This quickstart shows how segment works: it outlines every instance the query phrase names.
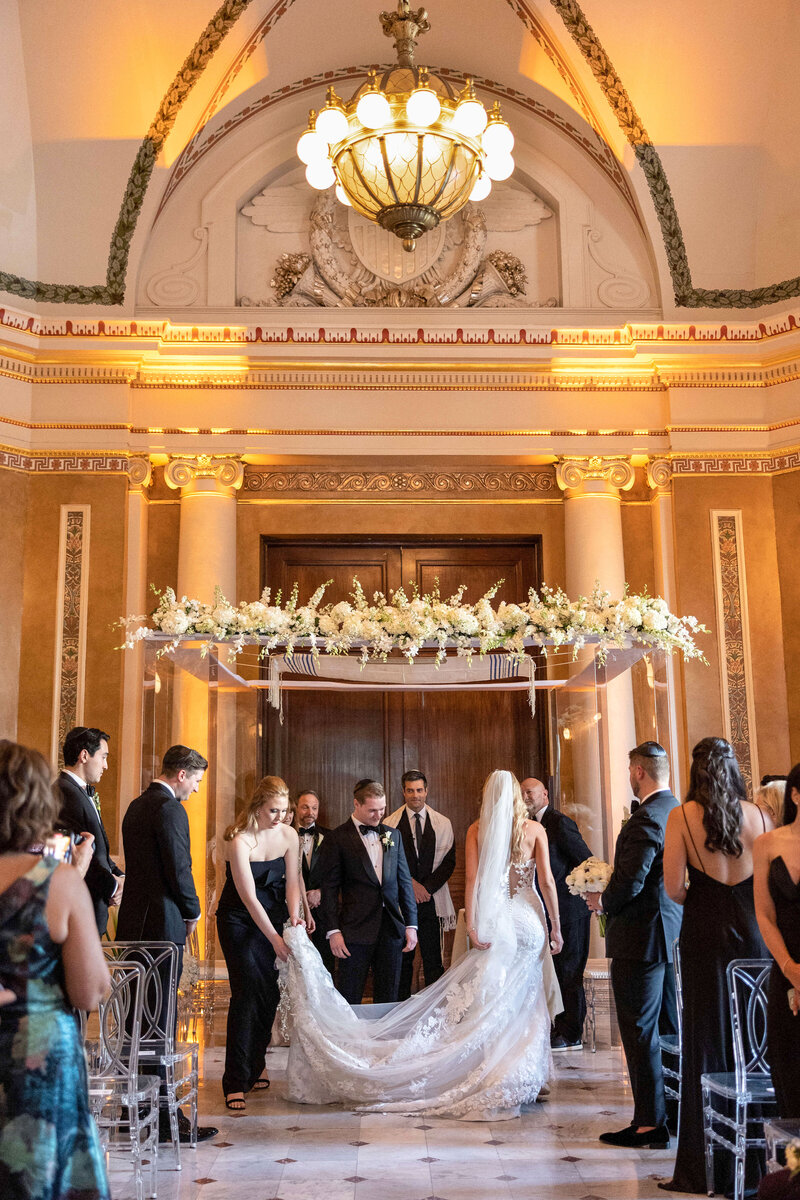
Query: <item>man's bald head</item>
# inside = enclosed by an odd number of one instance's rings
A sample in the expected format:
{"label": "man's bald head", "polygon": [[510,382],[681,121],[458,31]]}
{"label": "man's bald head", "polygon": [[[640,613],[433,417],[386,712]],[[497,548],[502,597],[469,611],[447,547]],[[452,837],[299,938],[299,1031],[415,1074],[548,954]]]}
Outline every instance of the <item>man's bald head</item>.
{"label": "man's bald head", "polygon": [[543,782],[533,777],[528,777],[520,783],[523,799],[531,817],[548,805],[549,801],[547,789]]}

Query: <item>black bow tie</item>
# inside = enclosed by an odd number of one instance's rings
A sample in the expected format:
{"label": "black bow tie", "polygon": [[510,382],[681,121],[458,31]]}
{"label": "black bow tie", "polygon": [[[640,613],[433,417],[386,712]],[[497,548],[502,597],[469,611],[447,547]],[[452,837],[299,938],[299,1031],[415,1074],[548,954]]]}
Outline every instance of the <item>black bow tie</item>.
{"label": "black bow tie", "polygon": [[96,795],[96,788],[91,784],[86,784],[86,793],[89,798],[93,800]]}
{"label": "black bow tie", "polygon": [[310,835],[312,836],[316,834],[317,825],[312,825],[305,828],[300,829],[300,836]]}
{"label": "black bow tie", "polygon": [[379,832],[378,828],[360,824],[358,827],[361,835],[364,836],[372,835],[373,834],[377,836]]}

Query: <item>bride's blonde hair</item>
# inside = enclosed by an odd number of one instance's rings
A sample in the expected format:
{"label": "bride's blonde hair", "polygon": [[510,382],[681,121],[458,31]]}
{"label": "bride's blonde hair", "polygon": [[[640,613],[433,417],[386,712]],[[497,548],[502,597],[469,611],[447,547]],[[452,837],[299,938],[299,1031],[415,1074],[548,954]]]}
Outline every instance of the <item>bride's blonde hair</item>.
{"label": "bride's blonde hair", "polygon": [[[521,786],[513,772],[508,772],[511,777],[513,798],[513,813],[510,846],[510,858],[512,864],[523,863],[523,847],[526,822],[530,819],[522,795]],[[484,782],[482,794],[485,790],[492,773]],[[480,827],[479,829],[479,846],[480,842]]]}
{"label": "bride's blonde hair", "polygon": [[224,831],[224,841],[231,841],[239,834],[245,832],[255,836],[258,826],[258,810],[270,799],[288,798],[289,792],[287,785],[282,778],[269,775],[262,778],[256,787],[252,799],[236,821]]}

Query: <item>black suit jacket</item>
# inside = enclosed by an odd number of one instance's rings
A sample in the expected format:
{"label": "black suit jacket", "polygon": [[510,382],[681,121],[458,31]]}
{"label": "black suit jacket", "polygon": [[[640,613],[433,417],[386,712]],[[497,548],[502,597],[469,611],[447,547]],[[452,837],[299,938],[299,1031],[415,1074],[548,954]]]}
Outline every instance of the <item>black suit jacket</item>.
{"label": "black suit jacket", "polygon": [[437,868],[433,869],[436,845],[436,836],[431,819],[427,815],[422,835],[420,853],[418,857],[410,819],[406,808],[401,816],[397,828],[401,836],[408,865],[412,878],[425,887],[431,896],[447,882],[455,869],[456,861],[455,843],[448,851]]}
{"label": "black suit jacket", "polygon": [[200,905],[191,872],[190,838],[188,817],[182,805],[167,788],[154,781],[128,808],[122,823],[122,830],[126,867],[126,880],[120,907],[117,935],[120,940],[170,941],[182,946],[186,939],[185,921],[200,917]]}
{"label": "black suit jacket", "polygon": [[583,898],[569,893],[565,877],[578,865],[591,856],[591,852],[581,835],[577,825],[569,816],[548,806],[542,815],[540,823],[547,833],[550,863],[555,882],[562,926],[591,918],[591,914]]}
{"label": "black suit jacket", "polygon": [[602,899],[603,910],[607,915],[606,946],[609,957],[652,962],[671,962],[672,941],[679,936],[683,909],[666,895],[663,877],[663,852],[666,822],[669,814],[680,803],[668,788],[651,794],[636,810],[620,831],[616,844],[613,873]]}
{"label": "black suit jacket", "polygon": [[94,853],[85,877],[95,910],[95,917],[100,935],[106,931],[109,903],[117,888],[117,880],[123,873],[111,859],[108,837],[96,808],[86,791],[71,775],[61,772],[54,786],[54,792],[60,806],[58,825],[69,833],[76,834],[90,832],[95,838]]}
{"label": "black suit jacket", "polygon": [[378,834],[381,839],[389,838],[387,847],[383,849],[382,882],[379,881],[364,845],[351,818],[327,835],[322,844],[320,922],[325,932],[340,929],[346,943],[374,944],[378,939],[384,911],[389,916],[398,937],[404,936],[405,928],[417,924],[417,911],[410,874],[400,834],[389,826],[378,825]]}
{"label": "black suit jacket", "polygon": [[301,855],[301,866],[303,881],[307,890],[322,889],[320,868],[323,840],[329,835],[330,830],[317,824],[310,860],[308,863],[303,848],[302,830],[297,827],[296,831],[300,837]]}

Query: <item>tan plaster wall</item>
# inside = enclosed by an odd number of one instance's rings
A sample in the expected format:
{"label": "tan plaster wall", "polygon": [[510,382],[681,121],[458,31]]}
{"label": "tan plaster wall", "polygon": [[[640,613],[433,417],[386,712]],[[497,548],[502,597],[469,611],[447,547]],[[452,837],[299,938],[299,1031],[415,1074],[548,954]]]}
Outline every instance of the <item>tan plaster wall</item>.
{"label": "tan plaster wall", "polygon": [[[800,590],[800,488],[800,473],[792,472],[774,478],[773,483],[778,571],[783,614],[783,648],[786,667],[787,699],[790,745],[790,760],[793,765],[800,759],[800,623],[795,616]],[[786,763],[774,773],[784,773]]]}
{"label": "tan plaster wall", "polygon": [[2,469],[0,473],[0,506],[3,516],[0,544],[2,551],[2,570],[0,574],[0,611],[3,615],[3,635],[0,639],[0,676],[2,683],[0,690],[0,737],[16,738],[20,666],[25,549],[25,527],[29,477],[23,472]]}
{"label": "tan plaster wall", "polygon": [[58,549],[61,505],[70,503],[91,505],[88,620],[84,722],[106,729],[111,737],[109,767],[100,786],[104,824],[111,835],[115,829],[118,798],[117,753],[121,723],[122,650],[120,630],[111,627],[123,615],[125,576],[125,514],[127,479],[119,476],[54,475],[29,477],[22,625],[22,669],[20,677],[18,738],[23,743],[34,746],[49,757],[54,703]]}
{"label": "tan plaster wall", "polygon": [[652,595],[655,590],[655,574],[652,527],[652,513],[650,504],[646,502],[627,503],[623,502],[621,508],[625,575],[625,579],[633,592],[639,592],[645,589]]}
{"label": "tan plaster wall", "polygon": [[724,735],[710,515],[711,510],[741,510],[750,628],[758,766],[760,773],[782,771],[789,758],[789,729],[783,644],[776,634],[782,623],[772,479],[753,477],[723,478],[679,477],[674,480],[674,495],[679,606],[682,612],[695,615],[711,630],[711,636],[699,636],[709,665],[689,661],[685,669],[688,743],[690,748],[703,736]]}
{"label": "tan plaster wall", "polygon": [[156,598],[150,589],[151,584],[160,590],[168,587],[177,588],[180,514],[180,501],[176,498],[172,501],[149,503],[148,508],[148,521],[147,588],[145,611],[150,612],[156,607]]}

